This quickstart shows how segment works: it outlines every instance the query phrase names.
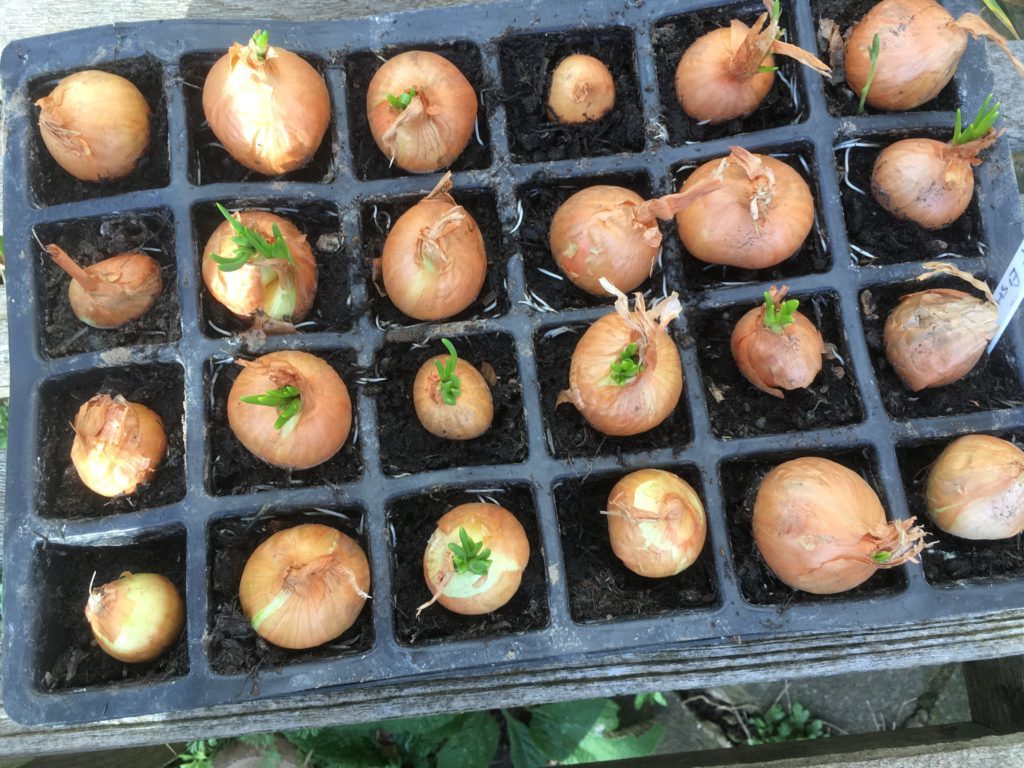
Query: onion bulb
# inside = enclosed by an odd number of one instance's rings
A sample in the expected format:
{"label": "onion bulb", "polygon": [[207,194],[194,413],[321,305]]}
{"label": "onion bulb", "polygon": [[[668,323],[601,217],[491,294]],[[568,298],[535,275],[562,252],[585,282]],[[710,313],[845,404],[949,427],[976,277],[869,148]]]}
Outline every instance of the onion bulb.
{"label": "onion bulb", "polygon": [[440,518],[424,552],[423,574],[433,598],[418,608],[417,614],[437,601],[452,612],[464,615],[477,615],[491,612],[505,605],[518,590],[530,553],[530,546],[523,527],[512,513],[499,505],[486,503],[468,503],[453,508]]}
{"label": "onion bulb", "polygon": [[960,290],[944,288],[934,288],[902,296],[899,303],[886,320],[883,337],[886,358],[907,387],[913,391],[950,384],[966,376],[977,364],[998,327],[998,307],[987,285],[967,274],[941,262],[930,262],[923,265],[928,271],[917,279],[926,279],[940,273],[954,274],[983,292],[987,298],[981,299]]}
{"label": "onion bulb", "polygon": [[185,621],[185,611],[183,601],[175,585],[163,575],[151,573],[133,573],[125,571],[117,579],[91,590],[84,612],[95,639],[102,650],[117,660],[127,663],[140,663],[154,661],[180,637]]}
{"label": "onion bulb", "polygon": [[657,469],[644,469],[630,473],[619,480],[609,494],[606,511],[610,542],[614,553],[629,570],[641,576],[653,578],[673,576],[690,567],[700,555],[704,545],[707,528],[704,508],[693,487],[675,474]]}
{"label": "onion bulb", "polygon": [[804,457],[782,463],[766,475],[758,489],[753,512],[753,535],[762,557],[778,578],[792,588],[815,594],[833,594],[854,588],[867,580],[878,568],[891,568],[909,561],[917,562],[917,556],[925,546],[923,529],[913,525],[915,519],[887,522],[884,509],[873,489],[855,472],[833,461],[816,457]]}
{"label": "onion bulb", "polygon": [[227,407],[228,420],[232,432],[249,451],[271,465],[288,469],[307,469],[326,462],[340,450],[349,434],[352,420],[352,405],[346,386],[335,370],[325,361],[306,352],[285,350],[268,354],[253,361],[237,360],[243,369],[230,390]]}
{"label": "onion bulb", "polygon": [[50,94],[34,102],[40,107],[39,126],[44,143],[53,158],[63,169],[76,178],[86,181],[101,181],[119,179],[132,174],[150,144],[150,108],[139,89],[124,77],[98,70],[85,70],[63,78]]}
{"label": "onion bulb", "polygon": [[965,13],[956,20],[935,0],[881,0],[853,28],[847,39],[845,54],[846,80],[855,94],[861,94],[872,69],[870,53],[876,34],[880,41],[874,75],[866,97],[867,104],[881,110],[908,110],[917,108],[936,97],[952,78],[965,51],[969,35],[976,39],[985,38],[995,43],[1003,50],[1020,73],[1024,75],[1024,66],[1012,56],[1004,38],[975,13]]}
{"label": "onion bulb", "polygon": [[758,389],[779,398],[783,398],[783,391],[809,387],[821,370],[824,345],[820,332],[808,318],[797,310],[800,301],[793,299],[783,301],[788,289],[784,286],[778,290],[773,287],[764,293],[765,303],[747,312],[736,325],[731,336],[731,353],[742,375]]}
{"label": "onion bulb", "polygon": [[627,297],[608,281],[603,280],[607,291],[616,295],[615,311],[599,319],[583,334],[572,355],[569,376],[569,388],[559,394],[556,404],[571,403],[594,429],[611,436],[631,436],[650,430],[662,423],[675,409],[682,392],[683,374],[678,350],[667,330],[667,325],[681,314],[682,308],[676,292],[647,310],[642,293],[635,294],[635,309],[630,311]]}
{"label": "onion bulb", "polygon": [[615,102],[615,86],[612,74],[601,60],[589,55],[573,54],[562,60],[553,71],[547,103],[548,114],[551,119],[565,124],[579,124],[597,121],[611,111]]}
{"label": "onion bulb", "polygon": [[823,75],[830,75],[830,68],[807,51],[780,40],[779,3],[765,0],[766,13],[762,13],[750,28],[737,19],[732,20],[729,27],[716,29],[700,37],[685,51],[678,64],[675,75],[676,99],[688,116],[703,123],[719,124],[754,112],[774,85],[775,77],[774,54],[792,58]]}
{"label": "onion bulb", "polygon": [[678,233],[686,249],[696,258],[707,263],[727,265],[743,269],[763,269],[772,267],[793,256],[802,246],[814,224],[814,206],[812,194],[805,180],[786,163],[768,156],[753,154],[740,147],[731,147],[731,154],[720,161],[709,161],[695,170],[682,187],[682,192],[695,188],[707,179],[721,180],[721,186],[698,199],[675,215]]}
{"label": "onion bulb", "polygon": [[391,58],[380,67],[369,84],[367,95],[367,116],[371,133],[380,150],[395,164],[410,173],[428,173],[447,168],[464,150],[474,132],[477,116],[477,96],[472,86],[456,66],[440,55],[424,51],[408,51]]}
{"label": "onion bulb", "polygon": [[45,247],[55,263],[72,278],[68,294],[70,306],[76,317],[89,326],[100,329],[117,328],[144,315],[152,307],[163,288],[159,264],[152,257],[140,252],[130,252],[118,254],[83,268],[55,243]]}
{"label": "onion bulb", "polygon": [[425,362],[418,371],[413,386],[413,398],[415,411],[420,422],[427,431],[438,437],[457,440],[466,440],[479,437],[491,426],[494,410],[490,390],[482,375],[475,367],[458,356],[454,346],[448,339],[441,339],[450,354],[435,357]]}
{"label": "onion bulb", "polygon": [[[289,322],[300,322],[312,308],[317,288],[317,267],[313,253],[305,235],[289,220],[271,213],[257,210],[241,210],[232,215],[221,205],[217,204],[225,220],[213,232],[205,245],[202,262],[203,281],[213,298],[237,316],[242,319],[267,317],[273,320]],[[240,238],[244,244],[236,242]]]}
{"label": "onion bulb", "polygon": [[939,529],[965,539],[1007,539],[1024,532],[1024,452],[1011,442],[989,435],[966,435],[955,440],[945,448],[930,470],[925,495],[928,514]]}
{"label": "onion bulb", "polygon": [[365,553],[355,540],[333,528],[319,524],[304,524],[277,532],[260,544],[249,558],[244,568],[239,589],[241,607],[256,633],[268,642],[286,649],[306,649],[316,647],[339,637],[355,623],[369,595],[370,571]]}
{"label": "onion bulb", "polygon": [[552,220],[549,236],[550,249],[558,266],[574,285],[593,295],[604,296],[605,292],[600,283],[602,277],[613,281],[623,291],[633,290],[650,277],[661,249],[662,235],[657,219],[668,220],[694,200],[721,185],[717,180],[708,180],[685,191],[646,201],[633,191],[622,187],[606,185],[591,186],[575,193],[558,208]]}
{"label": "onion bulb", "polygon": [[93,491],[103,496],[110,497],[133,493],[139,485],[149,482],[166,453],[167,441],[162,420],[155,412],[142,404],[130,402],[121,396],[100,394],[93,397],[79,408],[73,426],[75,434],[71,450],[71,460],[82,482]]}
{"label": "onion bulb", "polygon": [[258,30],[246,46],[236,43],[211,68],[203,87],[203,111],[212,131],[230,155],[244,166],[264,175],[275,176],[303,167],[311,160],[322,142],[330,120],[331,106],[327,87],[321,74],[300,56],[277,46],[269,46],[267,31]]}
{"label": "onion bulb", "polygon": [[385,242],[381,258],[381,270],[385,291],[399,310],[417,320],[441,320],[460,313],[475,301],[484,283],[487,261],[483,238],[475,221],[465,208],[457,204],[450,194],[451,176],[449,172],[426,197],[408,210],[395,222]]}

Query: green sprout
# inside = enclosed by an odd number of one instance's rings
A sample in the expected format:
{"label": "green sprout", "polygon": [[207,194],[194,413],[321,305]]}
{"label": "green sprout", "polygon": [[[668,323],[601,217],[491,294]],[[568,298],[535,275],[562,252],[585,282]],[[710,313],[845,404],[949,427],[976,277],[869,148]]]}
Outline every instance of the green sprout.
{"label": "green sprout", "polygon": [[874,36],[871,47],[869,50],[870,66],[868,77],[866,82],[861,92],[860,99],[856,115],[863,114],[868,93],[875,77],[880,49],[880,37],[877,32]]}
{"label": "green sprout", "polygon": [[256,256],[254,263],[259,264],[260,260],[282,259],[294,266],[295,262],[277,225],[273,224],[272,231],[275,243],[269,243],[262,235],[251,228],[244,225],[237,219],[220,203],[215,203],[218,210],[231,225],[236,234],[231,240],[236,246],[233,256],[224,256],[214,253],[209,254],[211,258],[224,273],[238,270]]}
{"label": "green sprout", "polygon": [[456,573],[462,574],[468,572],[480,576],[486,575],[493,561],[489,559],[491,553],[490,549],[483,547],[483,541],[474,542],[464,528],[460,526],[459,531],[461,546],[451,543],[447,544],[453,555],[453,562]]}
{"label": "green sprout", "polygon": [[1008,30],[1015,39],[1020,39],[1020,37],[1008,16],[1005,12],[995,0],[983,0],[984,4]]}
{"label": "green sprout", "polygon": [[301,410],[301,393],[295,386],[288,385],[277,389],[269,390],[261,395],[256,395],[241,397],[240,402],[277,408],[278,417],[274,425],[275,430],[280,430],[290,421],[298,416]]}
{"label": "green sprout", "polygon": [[268,52],[269,44],[269,31],[265,30],[256,30],[252,37],[252,44],[255,48],[256,58],[259,63],[265,61]]}
{"label": "green sprout", "polygon": [[794,322],[794,315],[799,305],[799,301],[795,299],[787,300],[777,304],[769,291],[764,291],[764,324],[767,329],[780,335],[787,326]]}
{"label": "green sprout", "polygon": [[[771,16],[771,24],[778,26],[781,14],[781,4],[780,0],[774,0]],[[762,64],[758,66],[757,72],[762,73],[768,73],[778,71],[779,66],[770,66]],[[779,29],[775,36],[775,40],[781,39],[785,34],[785,30]],[[769,55],[769,51],[766,51],[765,58]]]}
{"label": "green sprout", "polygon": [[991,103],[994,96],[990,93],[986,98],[981,108],[971,122],[966,128],[962,128],[962,119],[961,110],[957,108],[953,137],[951,143],[956,146],[980,139],[988,133],[995,121],[999,116],[1000,102]]}
{"label": "green sprout", "polygon": [[400,111],[406,109],[417,94],[415,87],[410,87],[408,90],[402,93],[397,97],[391,94],[387,94],[387,99],[391,105],[391,106]]}
{"label": "green sprout", "polygon": [[872,557],[875,563],[883,564],[889,561],[892,557],[892,553],[888,551],[883,550],[875,553]]}
{"label": "green sprout", "polygon": [[458,360],[457,353],[451,341],[445,337],[440,340],[450,354],[446,364],[442,365],[439,359],[435,358],[434,363],[437,368],[443,401],[450,406],[454,406],[461,393],[461,380],[454,373]]}
{"label": "green sprout", "polygon": [[610,377],[613,384],[620,386],[627,384],[637,377],[644,367],[639,358],[639,346],[635,342],[628,345],[620,354],[617,360],[610,365],[611,373]]}

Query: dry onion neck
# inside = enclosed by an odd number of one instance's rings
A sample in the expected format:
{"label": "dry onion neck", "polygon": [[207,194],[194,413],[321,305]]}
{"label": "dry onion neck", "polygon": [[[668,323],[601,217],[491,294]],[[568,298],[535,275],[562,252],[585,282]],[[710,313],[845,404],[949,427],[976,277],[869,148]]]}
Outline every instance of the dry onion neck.
{"label": "dry onion neck", "polygon": [[799,306],[799,299],[783,300],[788,289],[784,287],[777,290],[773,288],[769,291],[764,291],[764,324],[767,329],[777,334],[782,334],[787,326],[794,322],[794,315]]}
{"label": "dry onion neck", "polygon": [[438,359],[433,360],[438,371],[440,393],[445,404],[454,407],[461,392],[461,379],[454,373],[458,360],[457,353],[454,346],[450,340],[442,337],[441,341],[450,354],[447,362],[444,366]]}
{"label": "dry onion neck", "polygon": [[456,204],[450,193],[452,186],[452,172],[447,172],[424,200],[450,203],[453,206],[432,225],[422,229],[419,236],[417,253],[420,265],[429,272],[443,272],[453,261],[444,250],[440,243],[441,239],[459,227],[468,218],[464,207]]}
{"label": "dry onion neck", "polygon": [[45,247],[46,252],[52,257],[53,261],[87,292],[95,298],[114,299],[122,299],[126,297],[126,292],[123,287],[88,272],[76,262],[59,246],[55,244],[50,244]]}
{"label": "dry onion neck", "polygon": [[921,265],[925,272],[917,277],[917,281],[924,281],[941,274],[948,274],[963,280],[984,294],[987,302],[992,305],[998,310],[998,305],[991,290],[987,284],[972,275],[944,262],[926,262]]}
{"label": "dry onion neck", "polygon": [[767,66],[763,63],[769,55],[776,54],[786,56],[808,66],[820,74],[827,76],[831,74],[830,68],[811,54],[796,46],[782,41],[785,31],[780,28],[781,5],[779,0],[765,0],[766,13],[762,13],[749,29],[737,20],[732,21],[733,39],[739,34],[743,35],[742,41],[737,48],[731,63],[732,74],[738,78],[750,77],[756,74],[776,71],[778,66]]}
{"label": "dry onion neck", "polygon": [[730,161],[734,162],[742,168],[751,183],[751,195],[749,203],[749,207],[752,220],[758,225],[768,219],[768,209],[773,201],[776,184],[774,173],[771,168],[765,166],[760,157],[739,146],[732,146],[730,150],[730,155],[723,159],[711,177],[721,180]]}
{"label": "dry onion neck", "polygon": [[[658,333],[664,333],[669,323],[681,314],[682,308],[677,292],[658,302],[648,311],[643,295],[637,291],[635,295],[635,311],[629,311],[628,297],[606,278],[602,277],[599,281],[605,290],[616,297],[615,309],[618,314],[631,328],[637,339],[620,352],[617,361],[611,364],[609,382],[620,387],[630,383],[646,370],[655,370],[657,363],[656,345],[652,344]],[[614,379],[617,373],[616,365],[620,366],[618,373],[620,377],[628,374],[628,378],[616,383]]]}
{"label": "dry onion neck", "polygon": [[923,550],[933,546],[935,542],[925,542],[926,530],[914,525],[916,518],[912,517],[906,520],[887,523],[882,533],[875,532],[871,534],[875,544],[875,551],[866,560],[881,568],[892,568],[908,562],[918,562],[918,556]]}
{"label": "dry onion neck", "polygon": [[[443,113],[439,107],[429,105],[420,89],[411,87],[397,98],[387,93],[388,102],[401,114],[381,136],[381,142],[389,151],[389,163],[394,164],[399,148],[398,131],[405,129],[411,133],[425,131],[421,139],[428,138],[433,145],[430,151],[434,154],[441,154],[440,150],[444,144],[440,131],[435,123],[435,118]],[[391,99],[396,98],[398,106]]]}
{"label": "dry onion neck", "polygon": [[986,39],[994,43],[1000,48],[1020,74],[1024,76],[1024,64],[1014,57],[1005,38],[989,25],[986,21],[976,14],[968,12],[963,14],[954,22],[955,26],[970,34],[974,39]]}

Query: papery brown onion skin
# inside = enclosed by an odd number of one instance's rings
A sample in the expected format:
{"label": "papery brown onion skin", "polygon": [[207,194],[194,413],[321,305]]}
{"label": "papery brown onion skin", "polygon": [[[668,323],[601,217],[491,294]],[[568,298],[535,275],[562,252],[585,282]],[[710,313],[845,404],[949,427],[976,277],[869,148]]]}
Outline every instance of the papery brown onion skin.
{"label": "papery brown onion skin", "polygon": [[574,54],[562,60],[552,73],[547,105],[549,117],[561,123],[581,124],[599,120],[613,109],[615,101],[615,86],[613,76],[604,63],[593,56]]}
{"label": "papery brown onion skin", "polygon": [[[530,546],[524,528],[510,511],[496,504],[482,503],[468,503],[453,508],[439,519],[435,530],[428,541],[423,557],[423,574],[428,587],[439,603],[452,612],[464,615],[478,615],[492,612],[506,604],[518,591],[530,554]],[[471,573],[454,574],[448,544],[460,544],[459,528],[464,528],[470,538],[491,550],[490,558],[492,563],[485,578]]]}
{"label": "papery brown onion skin", "polygon": [[[326,361],[306,352],[285,350],[265,355],[251,362],[244,362],[244,369],[233,384],[228,396],[227,411],[229,426],[241,443],[257,457],[276,467],[301,470],[317,466],[332,458],[343,446],[349,434],[352,421],[352,405],[346,386],[335,370]],[[294,425],[287,424],[279,430],[273,426],[278,417],[277,408],[241,402],[242,397],[259,395],[287,385],[299,388],[302,405]]]}
{"label": "papery brown onion skin", "polygon": [[140,252],[130,252],[118,254],[83,268],[58,246],[52,243],[46,249],[57,265],[72,277],[68,293],[69,303],[75,316],[85,324],[98,329],[110,329],[117,328],[146,314],[153,305],[163,288],[160,266],[152,257]]}
{"label": "papery brown onion skin", "polygon": [[100,394],[93,397],[81,406],[76,415],[73,427],[75,434],[71,449],[71,460],[82,482],[93,491],[103,496],[114,497],[133,493],[139,485],[150,482],[166,453],[167,441],[163,423],[157,414],[145,405],[127,401],[124,397]]}
{"label": "papery brown onion skin", "polygon": [[150,144],[150,107],[136,85],[123,77],[99,70],[86,70],[64,77],[49,95],[35,102],[41,108],[39,126],[44,143],[54,160],[67,172],[78,179],[93,182],[119,179],[132,174]]}
{"label": "papery brown onion skin", "polygon": [[300,56],[276,46],[269,46],[265,61],[259,62],[252,44],[245,46],[235,43],[210,69],[203,87],[203,111],[212,131],[231,156],[242,165],[264,175],[275,176],[295,170],[308,164],[323,141],[331,116],[331,103],[324,79],[317,70]]}
{"label": "papery brown onion skin", "polygon": [[363,607],[371,585],[370,569],[364,552],[356,541],[336,529],[320,524],[305,524],[279,531],[260,544],[249,558],[243,571],[239,589],[241,608],[256,632],[268,642],[283,648],[296,650],[316,647],[339,637],[355,623]]}
{"label": "papery brown onion skin", "polygon": [[437,437],[456,440],[469,440],[484,434],[493,422],[494,408],[490,389],[480,372],[471,364],[460,358],[456,362],[454,374],[460,381],[460,392],[454,405],[449,405],[443,400],[438,371],[434,361],[439,361],[443,367],[447,366],[450,355],[440,355],[425,362],[418,371],[413,384],[414,409],[421,424],[426,430]]}
{"label": "papery brown onion skin", "polygon": [[291,270],[294,280],[295,302],[293,312],[287,317],[271,310],[273,291],[280,290],[280,280],[275,278],[265,285],[264,276],[271,269],[248,263],[233,271],[222,271],[212,257],[212,253],[225,257],[234,254],[237,245],[231,241],[235,234],[230,222],[224,220],[210,236],[204,248],[201,268],[204,283],[214,299],[238,317],[244,319],[251,318],[259,312],[264,312],[274,319],[298,322],[305,318],[314,303],[318,282],[318,275],[315,257],[305,235],[288,219],[265,211],[241,210],[236,215],[241,224],[258,232],[270,243],[274,243],[273,226],[277,225],[295,263]]}
{"label": "papery brown onion skin", "polygon": [[929,472],[925,494],[928,515],[938,528],[953,535],[972,540],[995,540],[1012,538],[1024,532],[1024,452],[1014,444],[1000,438],[986,435],[966,435],[955,440],[943,450]]}
{"label": "papery brown onion skin", "polygon": [[758,389],[779,398],[784,398],[784,391],[809,387],[821,371],[824,342],[819,331],[807,317],[798,311],[793,313],[793,322],[777,333],[766,327],[764,320],[764,305],[746,312],[732,332],[730,344],[732,355],[742,375]]}
{"label": "papery brown onion skin", "polygon": [[871,193],[881,207],[897,218],[911,221],[926,229],[939,229],[950,225],[962,216],[972,200],[974,188],[974,177],[971,160],[959,153],[947,143],[925,138],[913,138],[899,141],[883,149],[875,161],[871,179]]}
{"label": "papery brown onion skin", "polygon": [[[408,51],[397,55],[383,64],[371,80],[367,93],[367,116],[371,133],[380,150],[402,169],[412,173],[429,173],[449,167],[464,150],[473,134],[477,116],[477,96],[472,86],[456,66],[440,55],[424,51]],[[416,95],[406,110],[399,110],[388,101],[388,94],[397,97],[415,87]],[[404,113],[410,109],[414,111],[395,128]]]}
{"label": "papery brown onion skin", "polygon": [[689,567],[697,560],[704,546],[707,529],[705,511],[698,495],[688,483],[673,473],[657,469],[643,469],[631,473],[620,479],[610,492],[607,503],[609,538],[613,552],[629,570],[643,577],[660,578],[676,575]]}
{"label": "papery brown onion skin", "polygon": [[886,320],[883,337],[886,358],[906,386],[913,391],[950,384],[966,376],[977,364],[998,327],[998,306],[956,289],[935,288],[904,295]]}
{"label": "papery brown onion skin", "polygon": [[85,615],[98,645],[105,653],[125,663],[142,663],[155,660],[179,638],[185,622],[185,611],[183,601],[177,589],[171,581],[160,574],[146,573],[132,573],[125,571],[117,579],[92,590],[85,608]]}

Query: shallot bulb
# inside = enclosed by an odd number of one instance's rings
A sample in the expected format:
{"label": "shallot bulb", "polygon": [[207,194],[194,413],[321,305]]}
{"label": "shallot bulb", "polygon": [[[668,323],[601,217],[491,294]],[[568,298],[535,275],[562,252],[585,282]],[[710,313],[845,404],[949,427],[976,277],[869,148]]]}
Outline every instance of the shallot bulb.
{"label": "shallot bulb", "polygon": [[698,122],[717,124],[748,115],[757,109],[774,84],[775,78],[774,54],[792,58],[825,76],[832,73],[828,66],[803,49],[780,40],[779,16],[780,10],[778,1],[764,0],[768,13],[762,13],[750,28],[735,18],[728,27],[716,29],[700,37],[685,51],[678,64],[675,75],[676,98],[686,114]]}
{"label": "shallot bulb", "polygon": [[480,436],[490,428],[493,419],[494,409],[490,390],[483,376],[473,365],[458,357],[454,345],[447,339],[441,339],[450,354],[435,357],[425,362],[418,371],[413,386],[413,398],[415,411],[420,422],[427,431],[438,437],[457,440],[469,440]]}
{"label": "shallot bulb", "polygon": [[346,387],[340,376],[327,362],[309,353],[297,351],[278,351],[252,361],[238,360],[243,369],[230,390],[227,406],[228,422],[233,433],[248,450],[271,465],[289,469],[307,469],[326,462],[340,450],[349,434],[352,420],[352,404]]}
{"label": "shallot bulb", "polygon": [[212,131],[230,155],[242,165],[264,175],[275,176],[295,170],[309,163],[322,142],[330,120],[331,106],[327,87],[321,74],[300,56],[277,46],[269,46],[267,31],[258,30],[246,46],[236,43],[211,68],[203,87],[203,111]]}
{"label": "shallot bulb", "polygon": [[595,57],[574,53],[562,60],[553,71],[547,105],[548,115],[555,121],[568,124],[579,124],[597,121],[611,111],[615,102],[615,88],[613,76],[604,63]]}
{"label": "shallot bulb", "polygon": [[100,330],[117,328],[146,314],[162,291],[163,285],[159,264],[151,257],[141,252],[130,252],[118,254],[83,268],[55,243],[45,247],[55,263],[72,278],[68,293],[69,302],[74,315],[84,323]]}
{"label": "shallot bulb", "polygon": [[930,470],[925,495],[928,515],[940,530],[963,538],[991,540],[1011,538],[1024,532],[1024,452],[1013,443],[989,435],[966,435],[955,440],[945,448]]}
{"label": "shallot bulb", "polygon": [[640,576],[658,578],[676,575],[691,566],[699,556],[704,546],[707,528],[704,508],[698,495],[688,483],[673,473],[657,469],[643,469],[631,473],[619,480],[610,492],[607,503],[609,537],[613,552],[627,568]]}
{"label": "shallot bulb", "polygon": [[456,66],[440,55],[424,51],[408,51],[391,58],[381,66],[370,82],[367,93],[367,116],[371,133],[380,150],[395,164],[410,173],[428,173],[447,168],[464,150],[473,134],[477,116],[477,96],[472,86]]}
{"label": "shallot bulb", "polygon": [[731,338],[731,353],[742,375],[758,389],[779,398],[784,398],[784,390],[793,390],[810,386],[821,370],[824,345],[820,332],[808,318],[797,310],[799,300],[783,300],[788,289],[784,286],[777,290],[773,287],[764,294],[764,304],[748,311],[735,326]]}
{"label": "shallot bulb", "polygon": [[875,36],[879,37],[879,46],[873,79],[866,95],[866,102],[874,108],[885,110],[913,110],[935,98],[953,77],[966,47],[969,35],[976,39],[985,38],[995,43],[1003,50],[1020,73],[1024,76],[1024,66],[1012,56],[1004,38],[975,13],[965,13],[956,21],[936,0],[881,0],[853,28],[847,39],[845,53],[846,80],[855,94],[861,94],[872,71],[871,52]]}
{"label": "shallot bulb", "polygon": [[987,299],[981,299],[960,290],[944,288],[933,288],[902,296],[896,308],[889,315],[884,326],[884,345],[886,358],[907,387],[913,391],[950,384],[963,378],[975,367],[998,328],[998,307],[987,285],[969,275],[941,262],[929,262],[922,266],[929,271],[917,279],[927,279],[938,273],[952,274],[965,280],[985,294]]}
{"label": "shallot bulb", "polygon": [[696,258],[707,263],[727,265],[743,269],[764,269],[772,267],[793,256],[802,246],[814,224],[814,204],[810,189],[800,174],[784,162],[768,156],[753,154],[740,147],[731,147],[731,154],[720,161],[710,161],[697,168],[684,183],[681,192],[696,188],[708,179],[718,179],[721,186],[698,199],[675,215],[678,233],[686,249]]}
{"label": "shallot bulb", "polygon": [[242,610],[256,632],[269,643],[288,649],[308,649],[324,644],[339,637],[355,623],[369,595],[371,581],[368,561],[361,547],[355,540],[335,529],[321,524],[304,524],[277,532],[260,544],[249,558],[243,571],[239,591]]}
{"label": "shallot bulb", "polygon": [[125,571],[117,579],[91,590],[85,609],[85,615],[97,643],[103,651],[114,658],[126,663],[141,663],[153,661],[175,643],[181,634],[185,621],[184,603],[175,585],[163,575],[151,573],[133,573]]}
{"label": "shallot bulb", "polygon": [[681,314],[682,308],[676,292],[647,310],[642,293],[635,294],[635,309],[630,312],[627,296],[604,279],[605,290],[616,295],[615,311],[599,319],[583,335],[574,350],[570,364],[569,388],[559,394],[556,404],[571,403],[595,430],[611,436],[631,436],[650,430],[662,423],[674,410],[682,392],[683,374],[678,350],[667,330],[667,325]]}
{"label": "shallot bulb", "polygon": [[86,181],[103,181],[123,178],[133,172],[150,145],[150,108],[139,89],[124,77],[98,70],[85,70],[62,79],[51,93],[35,102],[40,107],[39,126],[44,143],[57,164],[74,177]]}
{"label": "shallot bulb", "polygon": [[917,562],[917,556],[926,546],[923,529],[913,525],[915,519],[887,522],[884,509],[873,489],[855,472],[833,461],[816,457],[804,457],[782,463],[766,475],[758,489],[753,512],[753,535],[762,557],[778,578],[792,588],[815,594],[833,594],[855,588],[881,568],[891,568],[909,561]]}
{"label": "shallot bulb", "polygon": [[141,485],[150,482],[166,453],[167,441],[162,420],[155,412],[142,404],[129,402],[120,395],[99,394],[93,397],[78,409],[73,426],[75,434],[71,450],[71,460],[82,482],[93,491],[109,498],[132,493]]}

